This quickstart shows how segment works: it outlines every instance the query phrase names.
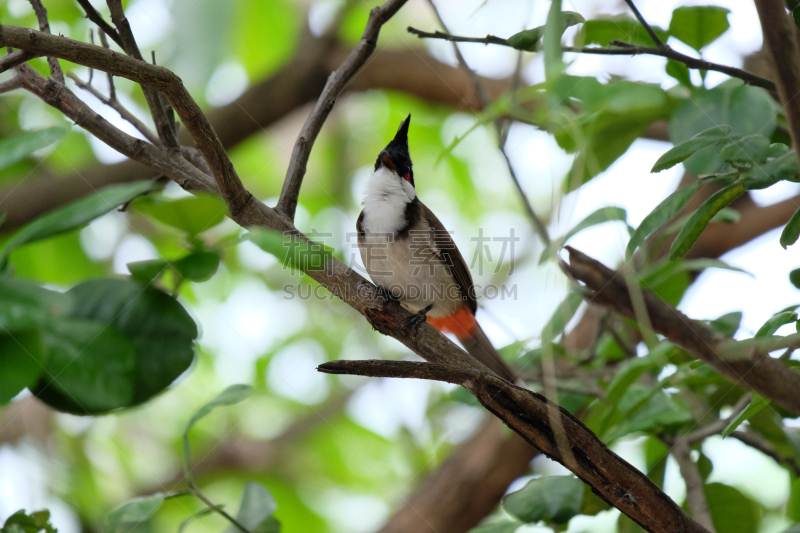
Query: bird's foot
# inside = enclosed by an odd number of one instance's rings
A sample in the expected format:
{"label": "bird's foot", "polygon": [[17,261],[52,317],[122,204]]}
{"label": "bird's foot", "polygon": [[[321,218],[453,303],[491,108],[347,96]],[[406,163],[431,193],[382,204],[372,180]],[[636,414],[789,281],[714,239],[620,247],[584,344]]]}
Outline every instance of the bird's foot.
{"label": "bird's foot", "polygon": [[434,304],[431,304],[417,312],[412,314],[404,320],[404,322],[401,327],[402,330],[405,330],[409,328],[414,329],[422,323],[426,321],[427,314],[432,308]]}

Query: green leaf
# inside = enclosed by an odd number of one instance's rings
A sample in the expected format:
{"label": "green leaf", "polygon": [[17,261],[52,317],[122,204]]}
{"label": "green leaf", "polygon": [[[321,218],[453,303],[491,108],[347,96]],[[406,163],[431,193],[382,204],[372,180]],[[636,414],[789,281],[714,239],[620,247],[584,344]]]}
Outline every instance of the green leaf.
{"label": "green leaf", "polygon": [[715,331],[731,339],[739,329],[743,315],[741,311],[736,311],[725,314],[710,322],[709,327]]}
{"label": "green leaf", "polygon": [[710,268],[717,268],[746,274],[754,277],[752,274],[738,267],[732,266],[718,259],[712,259],[703,258],[699,259],[680,260],[673,262],[667,262],[661,267],[649,273],[642,274],[642,280],[645,285],[658,285],[664,282],[669,278],[680,272],[692,272],[701,271]]}
{"label": "green leaf", "polygon": [[257,245],[263,250],[273,255],[286,266],[303,271],[324,270],[332,254],[332,249],[320,243],[303,239],[293,235],[283,235],[273,230],[262,228],[252,228],[244,237]]}
{"label": "green leaf", "polygon": [[589,215],[567,232],[564,236],[548,245],[542,253],[539,260],[539,264],[541,264],[550,258],[572,237],[582,231],[590,227],[612,221],[620,221],[625,222],[627,219],[627,213],[625,209],[617,207],[604,207],[595,211]]}
{"label": "green leaf", "polygon": [[48,213],[34,220],[22,228],[8,240],[0,253],[0,264],[12,250],[24,244],[63,233],[81,226],[144,193],[150,190],[153,185],[152,181],[147,180],[124,184],[109,185],[90,195]]}
{"label": "green leaf", "polygon": [[[774,133],[777,123],[776,117],[780,110],[766,91],[760,88],[739,84],[738,80],[722,84],[710,90],[697,89],[692,92],[691,97],[679,104],[672,114],[670,120],[670,140],[676,145],[688,140],[698,133],[715,126],[726,125],[730,127],[730,135],[743,136],[757,134],[770,138]],[[721,159],[715,146],[706,146],[683,162],[687,171],[697,176],[728,172],[733,169]]]}
{"label": "green leaf", "polygon": [[5,333],[20,330],[34,328],[51,320],[55,317],[68,315],[73,306],[73,301],[71,297],[62,293],[45,289],[31,282],[5,277],[0,277],[0,321],[0,331]]}
{"label": "green leaf", "polygon": [[[666,68],[666,73],[678,81],[680,85],[690,89],[694,88],[692,83],[689,68],[684,64],[676,61],[668,60]],[[662,41],[666,41],[665,37]]]}
{"label": "green leaf", "polygon": [[550,476],[533,479],[526,484],[521,490],[508,494],[503,500],[503,507],[510,514],[524,523],[535,523],[541,521],[559,524],[565,524],[574,516],[579,513],[582,505],[584,492],[583,483],[572,475],[567,476]]}
{"label": "green leaf", "polygon": [[6,404],[25,388],[34,385],[43,373],[45,357],[40,333],[34,330],[25,332],[17,332],[13,335],[0,335],[0,405]]}
{"label": "green leaf", "polygon": [[[586,21],[575,41],[584,45],[595,44],[605,47],[615,40],[641,46],[655,46],[649,34],[639,22],[627,16],[619,16],[619,17],[596,19]],[[663,29],[656,26],[651,26],[662,42],[667,40],[669,34]]]}
{"label": "green leaf", "polygon": [[215,195],[208,193],[201,193],[194,196],[173,200],[157,199],[150,197],[143,198],[134,203],[134,208],[138,211],[146,214],[164,224],[177,228],[186,232],[191,236],[197,235],[219,224],[227,214],[227,207],[222,199]]}
{"label": "green leaf", "polygon": [[692,214],[675,239],[670,250],[670,260],[675,260],[683,257],[689,250],[715,214],[745,192],[744,183],[740,180],[724,188],[713,195],[707,200]]}
{"label": "green leaf", "polygon": [[46,533],[57,533],[57,530],[49,523],[50,513],[48,510],[44,510],[33,512],[27,515],[23,509],[16,512],[7,518],[2,529],[0,527],[0,532],[5,533],[38,533],[42,531]]}
{"label": "green leaf", "polygon": [[[237,521],[252,533],[279,533],[281,529],[280,523],[271,515],[277,510],[277,504],[271,493],[259,483],[250,481],[246,483],[240,507],[236,517]],[[224,533],[241,533],[236,526],[232,525]]]}
{"label": "green leaf", "polygon": [[626,257],[629,261],[638,247],[646,240],[646,238],[675,217],[680,210],[689,200],[701,184],[701,181],[695,181],[677,190],[660,203],[651,213],[646,216],[642,222],[636,229],[631,237],[626,249]]}
{"label": "green leaf", "polygon": [[608,401],[613,405],[618,404],[621,399],[633,383],[637,382],[641,376],[655,369],[661,362],[663,352],[672,344],[665,342],[650,354],[646,356],[632,359],[623,364],[622,367],[615,375],[608,387]]}
{"label": "green leaf", "polygon": [[800,289],[800,269],[795,269],[790,272],[789,277],[790,282],[797,288]]}
{"label": "green leaf", "polygon": [[726,145],[722,147],[719,154],[721,159],[729,163],[736,168],[751,167],[758,163],[763,163],[767,160],[768,151],[770,147],[770,140],[762,135],[756,134],[738,138]]}
{"label": "green leaf", "polygon": [[469,533],[513,533],[523,525],[522,523],[515,521],[504,520],[484,525],[470,530]]}
{"label": "green leaf", "polygon": [[752,397],[747,408],[734,418],[723,431],[721,435],[723,438],[728,436],[734,431],[745,421],[749,419],[770,403],[770,400],[761,396],[756,393],[752,393]]}
{"label": "green leaf", "polygon": [[633,405],[627,405],[625,401],[620,400],[620,410],[624,413],[625,417],[619,427],[604,438],[611,440],[636,432],[642,432],[661,431],[668,432],[693,420],[692,415],[684,404],[676,398],[669,396],[660,390],[645,388],[641,392],[632,386],[625,395],[631,395]]}
{"label": "green leaf", "polygon": [[158,260],[150,260],[133,262],[126,264],[133,278],[142,283],[147,284],[159,277],[166,270],[169,265],[168,261]]}
{"label": "green leaf", "polygon": [[136,378],[132,404],[142,403],[166,388],[189,367],[194,358],[194,340],[197,336],[197,327],[193,319],[176,299],[152,286],[146,287],[132,280],[110,279],[99,279],[85,282],[74,287],[67,293],[74,297],[75,307],[71,315],[77,318],[88,318],[117,328],[131,340],[136,352]]}
{"label": "green leaf", "polygon": [[708,483],[704,487],[707,503],[715,530],[719,532],[730,533],[751,533],[758,530],[761,516],[759,505],[754,501],[744,495],[737,489],[720,483]]}
{"label": "green leaf", "polygon": [[[789,246],[793,245],[800,237],[800,208],[793,215],[782,231],[780,238],[780,244],[785,249]],[[800,289],[800,284],[793,282]],[[793,275],[798,270],[792,272]]]}
{"label": "green leaf", "polygon": [[63,319],[51,325],[44,333],[43,342],[47,356],[43,375],[32,391],[38,398],[54,408],[75,414],[99,414],[130,405],[135,381],[136,354],[130,340],[119,330],[102,322],[83,319]]}
{"label": "green leaf", "polygon": [[682,41],[698,51],[722,35],[729,27],[728,17],[729,9],[713,6],[688,6],[676,8],[673,12],[669,27],[670,35]]}
{"label": "green leaf", "polygon": [[199,251],[188,255],[174,262],[173,265],[176,270],[183,278],[196,282],[200,282],[208,280],[217,272],[221,258],[219,252],[215,251]]}
{"label": "green leaf", "polygon": [[[513,48],[525,51],[535,51],[545,31],[545,26],[541,26],[531,29],[525,30],[513,35],[506,40],[507,44]],[[585,19],[579,14],[575,12],[565,11],[561,13],[562,21],[562,33],[567,28],[585,22]]]}
{"label": "green leaf", "polygon": [[695,135],[687,141],[677,144],[658,159],[651,170],[652,174],[672,167],[686,160],[697,151],[727,138],[731,130],[730,126],[722,125],[714,126]]}
{"label": "green leaf", "polygon": [[551,82],[556,79],[563,73],[564,65],[562,54],[561,38],[565,30],[564,24],[564,20],[562,16],[562,0],[552,0],[545,26],[544,45],[545,43],[544,52],[545,76],[547,81]]}
{"label": "green leaf", "polygon": [[106,522],[106,533],[126,533],[132,530],[132,527],[151,518],[159,509],[168,495],[161,493],[157,493],[152,495],[136,498],[131,500],[110,513],[107,517]]}
{"label": "green leaf", "polygon": [[7,168],[29,156],[35,151],[48,146],[64,138],[68,132],[67,129],[59,127],[51,127],[46,129],[27,131],[15,136],[0,140],[0,170]]}
{"label": "green leaf", "polygon": [[188,434],[190,430],[196,423],[209,414],[217,407],[228,406],[241,402],[252,394],[253,390],[252,386],[241,384],[236,384],[228,387],[219,394],[213,399],[198,409],[189,421],[186,426],[183,433],[184,459],[185,469],[187,476],[190,469],[190,447],[188,438]]}
{"label": "green leaf", "polygon": [[760,338],[772,336],[781,326],[798,321],[798,314],[790,311],[784,311],[772,316],[772,317],[765,322],[755,335],[754,338]]}

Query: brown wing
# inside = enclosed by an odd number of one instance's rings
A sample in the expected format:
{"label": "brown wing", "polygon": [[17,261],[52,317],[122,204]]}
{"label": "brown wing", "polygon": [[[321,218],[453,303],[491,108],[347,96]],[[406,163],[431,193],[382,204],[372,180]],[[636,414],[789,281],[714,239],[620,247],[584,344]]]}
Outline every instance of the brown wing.
{"label": "brown wing", "polygon": [[428,222],[433,231],[433,238],[438,251],[460,288],[462,296],[474,315],[477,309],[477,302],[472,278],[466,263],[451,237],[449,233],[438,219],[427,206],[419,202],[422,209],[422,215]]}

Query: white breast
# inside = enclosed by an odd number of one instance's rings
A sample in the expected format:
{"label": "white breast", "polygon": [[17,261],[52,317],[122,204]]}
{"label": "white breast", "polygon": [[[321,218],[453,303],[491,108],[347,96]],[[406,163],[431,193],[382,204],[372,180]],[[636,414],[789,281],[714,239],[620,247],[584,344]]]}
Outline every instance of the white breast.
{"label": "white breast", "polygon": [[416,196],[412,185],[387,168],[382,167],[373,174],[366,187],[364,203],[364,217],[362,221],[363,228],[374,233],[394,233],[400,230],[405,224],[405,211],[407,206]]}

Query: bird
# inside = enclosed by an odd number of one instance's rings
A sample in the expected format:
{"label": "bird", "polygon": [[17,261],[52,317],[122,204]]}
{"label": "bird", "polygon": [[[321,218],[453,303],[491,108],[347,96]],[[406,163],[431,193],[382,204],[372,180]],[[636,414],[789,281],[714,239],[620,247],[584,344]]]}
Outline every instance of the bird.
{"label": "bird", "polygon": [[419,200],[416,193],[413,167],[408,145],[408,136],[411,114],[400,125],[394,138],[378,155],[373,172],[367,183],[362,210],[356,223],[358,248],[365,268],[385,298],[397,300],[401,306],[413,314],[404,326],[421,324],[425,320],[442,332],[454,334],[469,354],[499,376],[513,383],[518,380],[517,376],[496,350],[476,320],[477,302],[473,281],[468,267],[450,234],[432,211]]}

